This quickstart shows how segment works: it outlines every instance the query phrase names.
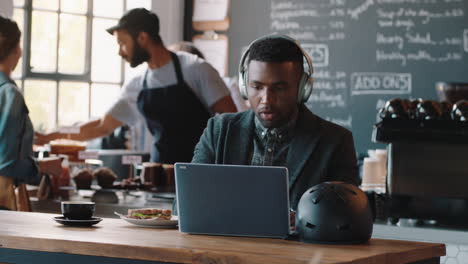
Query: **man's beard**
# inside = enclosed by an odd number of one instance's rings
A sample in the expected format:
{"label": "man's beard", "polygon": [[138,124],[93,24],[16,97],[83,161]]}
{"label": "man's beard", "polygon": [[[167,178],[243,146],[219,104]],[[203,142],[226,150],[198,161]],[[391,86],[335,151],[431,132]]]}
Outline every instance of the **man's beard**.
{"label": "man's beard", "polygon": [[133,68],[148,60],[150,56],[149,57],[149,53],[145,50],[135,41],[134,43],[135,43],[133,55],[130,61],[130,66]]}

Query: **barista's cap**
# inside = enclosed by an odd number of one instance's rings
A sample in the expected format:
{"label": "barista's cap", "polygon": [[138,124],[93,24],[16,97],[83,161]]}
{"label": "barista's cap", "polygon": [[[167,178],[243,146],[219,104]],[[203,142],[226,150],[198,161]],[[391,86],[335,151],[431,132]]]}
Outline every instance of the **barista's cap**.
{"label": "barista's cap", "polygon": [[132,33],[135,33],[143,31],[151,35],[155,36],[159,36],[159,20],[158,16],[154,13],[144,8],[136,8],[128,11],[119,19],[118,24],[114,26],[107,29],[106,30],[108,33],[113,34],[115,30],[125,29]]}

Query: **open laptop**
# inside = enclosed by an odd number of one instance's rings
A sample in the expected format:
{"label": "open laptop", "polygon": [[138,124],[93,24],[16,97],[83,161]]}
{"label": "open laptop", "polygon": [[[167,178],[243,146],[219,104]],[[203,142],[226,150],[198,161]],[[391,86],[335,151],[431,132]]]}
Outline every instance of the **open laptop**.
{"label": "open laptop", "polygon": [[283,167],[197,164],[185,163],[175,163],[176,194],[178,203],[179,225],[179,230],[186,233],[199,234],[244,236],[259,237],[287,238],[289,232],[289,206],[288,169]]}

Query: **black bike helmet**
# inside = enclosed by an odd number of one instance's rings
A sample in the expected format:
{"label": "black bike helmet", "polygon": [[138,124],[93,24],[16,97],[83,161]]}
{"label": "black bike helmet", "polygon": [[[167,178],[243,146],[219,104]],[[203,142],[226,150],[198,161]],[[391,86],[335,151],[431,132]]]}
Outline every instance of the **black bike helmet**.
{"label": "black bike helmet", "polygon": [[372,234],[373,222],[372,214],[368,199],[364,192],[354,185],[341,182],[326,182],[317,185],[307,190],[302,196],[297,207],[296,220],[296,231],[302,241],[307,242],[333,244],[350,244],[363,243],[369,240]]}

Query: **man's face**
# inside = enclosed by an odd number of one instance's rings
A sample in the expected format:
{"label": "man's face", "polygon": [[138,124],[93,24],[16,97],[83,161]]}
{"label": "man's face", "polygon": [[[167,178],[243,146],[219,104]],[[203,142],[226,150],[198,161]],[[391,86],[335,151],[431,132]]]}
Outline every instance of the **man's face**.
{"label": "man's face", "polygon": [[148,60],[150,56],[148,52],[140,46],[136,40],[132,38],[132,36],[125,30],[116,30],[115,32],[117,39],[119,47],[119,55],[128,62],[129,62],[131,67],[135,67]]}
{"label": "man's face", "polygon": [[248,80],[247,89],[249,102],[257,117],[264,127],[269,128],[276,128],[281,126],[287,124],[290,120],[298,111],[297,98],[298,88],[300,77],[302,73],[302,68],[299,62],[265,62],[253,60],[249,63],[248,70]]}

